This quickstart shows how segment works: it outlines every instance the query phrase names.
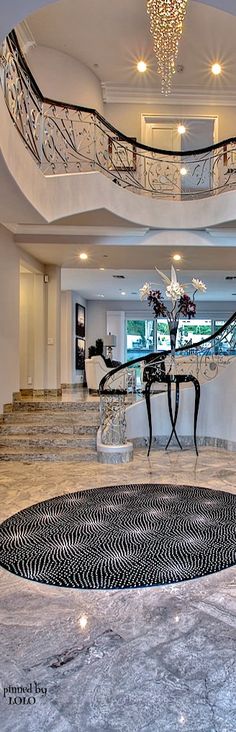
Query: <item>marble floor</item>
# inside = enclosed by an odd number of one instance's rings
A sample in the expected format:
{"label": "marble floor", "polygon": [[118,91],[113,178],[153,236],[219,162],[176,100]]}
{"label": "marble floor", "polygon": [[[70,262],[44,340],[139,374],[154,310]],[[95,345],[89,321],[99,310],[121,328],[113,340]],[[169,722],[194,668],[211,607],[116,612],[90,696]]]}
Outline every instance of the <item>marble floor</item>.
{"label": "marble floor", "polygon": [[[236,570],[232,568],[214,575],[170,586],[135,590],[107,591],[81,591],[48,587],[15,577],[4,570],[0,570],[1,654],[1,731],[6,732],[149,732],[236,732]],[[35,502],[70,491],[98,486],[136,482],[162,482],[191,484],[236,492],[236,454],[202,447],[198,459],[192,450],[163,452],[154,449],[148,461],[145,450],[136,450],[133,463],[126,465],[107,465],[92,463],[0,463],[1,519]]]}

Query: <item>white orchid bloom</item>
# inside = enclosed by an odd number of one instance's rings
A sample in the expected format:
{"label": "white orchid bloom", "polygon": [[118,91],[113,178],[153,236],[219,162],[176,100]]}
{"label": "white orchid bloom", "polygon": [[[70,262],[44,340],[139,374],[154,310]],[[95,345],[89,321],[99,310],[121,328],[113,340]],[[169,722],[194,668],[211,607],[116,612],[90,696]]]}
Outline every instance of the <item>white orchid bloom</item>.
{"label": "white orchid bloom", "polygon": [[169,286],[178,282],[177,277],[176,271],[173,265],[171,267],[171,278],[170,278],[163,273],[163,272],[159,270],[155,267],[156,270],[162,279],[165,285]]}
{"label": "white orchid bloom", "polygon": [[171,279],[162,272],[156,268],[155,268],[159,275],[160,275],[166,286],[166,297],[174,302],[184,295],[184,286],[178,283],[176,271],[173,265],[171,267]]}
{"label": "white orchid bloom", "polygon": [[195,290],[197,290],[200,292],[205,292],[207,289],[206,285],[201,280],[197,278],[193,278],[192,280],[192,284]]}
{"label": "white orchid bloom", "polygon": [[146,282],[145,282],[141,289],[140,287],[139,293],[140,291],[140,296],[141,300],[143,300],[147,298],[150,292],[151,286],[150,288],[150,283]]}
{"label": "white orchid bloom", "polygon": [[184,287],[177,282],[172,281],[170,285],[168,285],[166,291],[166,295],[167,299],[172,299],[170,300],[175,301],[177,300],[184,295],[185,291],[184,292]]}
{"label": "white orchid bloom", "polygon": [[165,285],[170,285],[171,283],[171,279],[167,276],[161,271],[155,267],[155,269],[162,279]]}

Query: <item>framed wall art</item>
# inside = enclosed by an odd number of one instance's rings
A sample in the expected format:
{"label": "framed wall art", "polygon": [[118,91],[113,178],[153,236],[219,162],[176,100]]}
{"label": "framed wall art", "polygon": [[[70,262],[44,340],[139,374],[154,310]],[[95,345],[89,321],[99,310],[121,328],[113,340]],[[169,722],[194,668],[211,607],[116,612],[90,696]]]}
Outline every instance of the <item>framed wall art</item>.
{"label": "framed wall art", "polygon": [[75,320],[76,326],[75,331],[75,335],[81,338],[85,338],[85,308],[81,305],[77,303],[76,304],[76,309]]}
{"label": "framed wall art", "polygon": [[77,337],[76,336],[75,351],[75,367],[76,371],[82,370],[83,371],[85,367],[85,340],[81,338]]}

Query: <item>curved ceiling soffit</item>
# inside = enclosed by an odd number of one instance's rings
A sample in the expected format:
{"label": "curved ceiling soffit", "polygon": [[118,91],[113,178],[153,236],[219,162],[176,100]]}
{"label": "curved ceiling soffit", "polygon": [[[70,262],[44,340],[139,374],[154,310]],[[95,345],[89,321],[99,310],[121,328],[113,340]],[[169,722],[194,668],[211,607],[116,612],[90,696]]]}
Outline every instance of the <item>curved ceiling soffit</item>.
{"label": "curved ceiling soffit", "polygon": [[[41,8],[41,7],[58,2],[58,0],[23,0],[19,3],[16,3],[15,0],[0,0],[1,20],[0,40],[3,40],[5,36],[9,33],[11,29],[28,16]],[[236,5],[235,0],[194,0],[192,1],[197,2],[217,8],[230,13],[236,16]]]}

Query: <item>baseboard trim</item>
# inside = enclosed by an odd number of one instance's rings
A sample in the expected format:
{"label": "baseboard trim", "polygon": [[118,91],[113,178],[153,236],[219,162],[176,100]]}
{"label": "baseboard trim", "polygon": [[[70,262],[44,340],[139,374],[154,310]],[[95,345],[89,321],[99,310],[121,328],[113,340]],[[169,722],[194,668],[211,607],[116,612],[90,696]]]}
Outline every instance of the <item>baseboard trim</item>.
{"label": "baseboard trim", "polygon": [[[211,447],[225,450],[229,452],[236,452],[236,442],[220,438],[207,436],[198,436],[197,439],[197,444],[199,448],[204,447]],[[169,435],[159,437],[154,435],[152,442],[152,448],[157,449],[163,450],[168,442]],[[128,438],[133,444],[134,448],[143,447],[148,447],[149,441],[148,437],[132,438]],[[184,436],[178,435],[183,448],[194,448],[193,436]],[[174,437],[168,449],[180,449],[177,442]]]}

